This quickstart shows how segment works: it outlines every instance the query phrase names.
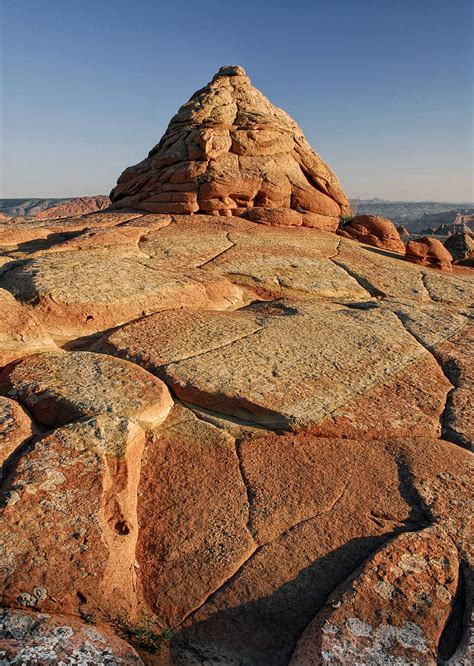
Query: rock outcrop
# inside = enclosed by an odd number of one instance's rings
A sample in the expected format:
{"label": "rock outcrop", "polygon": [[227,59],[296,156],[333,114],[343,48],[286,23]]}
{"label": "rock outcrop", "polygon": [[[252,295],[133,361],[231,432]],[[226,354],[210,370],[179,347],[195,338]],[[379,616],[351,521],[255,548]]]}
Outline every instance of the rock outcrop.
{"label": "rock outcrop", "polygon": [[458,555],[455,545],[443,530],[431,527],[417,532],[400,535],[374,555],[354,577],[331,595],[322,610],[304,633],[290,662],[291,666],[328,663],[349,664],[360,663],[369,664],[408,663],[412,664],[433,663],[437,661],[437,650],[441,635],[451,612],[451,604],[457,590],[459,566]]}
{"label": "rock outcrop", "polygon": [[392,251],[403,253],[405,249],[404,243],[401,240],[399,232],[393,223],[389,220],[380,216],[364,215],[358,215],[338,230],[338,234],[344,237],[354,239],[372,246]]}
{"label": "rock outcrop", "polygon": [[0,655],[4,664],[81,664],[85,666],[95,664],[123,665],[138,666],[144,663],[133,648],[116,636],[110,628],[93,626],[74,617],[42,613],[38,614],[30,610],[18,610],[6,609],[0,611]]}
{"label": "rock outcrop", "polygon": [[474,240],[471,234],[463,232],[453,234],[445,241],[444,245],[451,255],[455,263],[466,262],[470,265],[474,264]]}
{"label": "rock outcrop", "polygon": [[106,209],[110,204],[110,199],[105,196],[100,195],[96,196],[78,197],[51,207],[41,211],[36,214],[36,219],[46,219],[70,217],[76,215],[82,215]]}
{"label": "rock outcrop", "polygon": [[230,216],[242,216],[262,224],[289,226],[303,226],[336,231],[340,215],[348,211],[348,202],[335,175],[311,148],[297,124],[283,111],[273,105],[252,85],[242,67],[222,67],[209,84],[194,94],[171,121],[164,136],[143,161],[123,172],[110,196],[113,208],[131,207],[156,213],[197,213]]}
{"label": "rock outcrop", "polygon": [[424,237],[416,240],[412,240],[408,242],[405,250],[405,259],[413,263],[434,268],[448,272],[452,270],[452,256],[439,240],[428,237]]}
{"label": "rock outcrop", "polygon": [[[471,664],[469,625],[473,590],[471,537],[474,362],[474,281],[470,267],[453,265],[450,272],[435,270],[448,262],[435,245],[420,243],[413,264],[392,250],[397,239],[384,223],[363,227],[376,245],[308,226],[339,219],[345,205],[335,181],[287,118],[254,90],[240,69],[224,70],[180,111],[156,152],[138,169],[127,171],[114,206],[127,205],[125,191],[136,187],[136,210],[108,210],[65,218],[17,221],[0,225],[0,663],[149,664],[165,666],[364,664]],[[167,200],[171,193],[194,194],[198,209],[189,214],[140,212],[141,202],[153,196],[147,187],[160,191],[151,206],[185,210],[193,196]],[[310,210],[316,199],[331,208]]]}
{"label": "rock outcrop", "polygon": [[396,227],[397,231],[402,239],[402,237],[408,238],[410,235],[410,233],[407,228],[403,225],[399,225],[397,226]]}

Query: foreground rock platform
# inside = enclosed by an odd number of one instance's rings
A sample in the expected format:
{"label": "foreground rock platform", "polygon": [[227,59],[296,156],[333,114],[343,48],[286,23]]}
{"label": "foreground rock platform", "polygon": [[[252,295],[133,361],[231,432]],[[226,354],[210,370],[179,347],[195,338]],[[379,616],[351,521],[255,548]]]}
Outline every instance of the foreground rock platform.
{"label": "foreground rock platform", "polygon": [[398,231],[388,219],[369,216],[354,218],[336,176],[311,148],[296,123],[254,88],[242,67],[224,67],[177,112],[163,138],[142,163],[125,170],[111,194],[111,208],[66,217],[2,220],[0,233],[0,664],[146,664],[150,666],[309,666],[315,664],[467,665],[472,663],[472,486],[474,329],[472,325],[473,269],[451,263],[451,255],[436,241],[410,241],[405,257]]}
{"label": "foreground rock platform", "polygon": [[317,229],[273,227],[234,217],[105,211],[84,216],[4,226],[0,281],[3,329],[0,338],[0,443],[3,465],[0,542],[3,619],[0,652],[13,663],[47,648],[64,662],[77,652],[113,663],[295,665],[334,663],[470,663],[468,625],[471,556],[468,523],[472,508],[471,487],[473,330],[471,321],[474,281],[466,268],[447,273],[405,261],[402,255]]}

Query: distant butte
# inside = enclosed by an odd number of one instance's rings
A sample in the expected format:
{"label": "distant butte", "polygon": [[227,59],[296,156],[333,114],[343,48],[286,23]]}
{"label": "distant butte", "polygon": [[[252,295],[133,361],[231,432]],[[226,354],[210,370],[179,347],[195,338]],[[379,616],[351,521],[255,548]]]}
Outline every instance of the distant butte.
{"label": "distant butte", "polygon": [[238,66],[221,67],[210,83],[196,92],[172,119],[162,139],[142,162],[124,170],[110,196],[113,208],[133,208],[154,213],[183,214],[200,214],[243,217],[259,223],[284,226],[301,226],[336,231],[340,216],[348,212],[349,204],[336,176],[327,165],[312,149],[298,126],[287,113],[275,106],[252,85],[244,69]]}

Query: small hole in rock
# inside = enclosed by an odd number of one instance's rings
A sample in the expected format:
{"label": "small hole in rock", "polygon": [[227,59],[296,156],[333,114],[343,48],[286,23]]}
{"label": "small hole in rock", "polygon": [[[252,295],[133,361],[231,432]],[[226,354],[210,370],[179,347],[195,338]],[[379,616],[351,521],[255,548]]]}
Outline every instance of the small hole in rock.
{"label": "small hole in rock", "polygon": [[87,315],[86,318],[86,322],[89,321],[93,321],[94,319],[95,318],[91,315]]}
{"label": "small hole in rock", "polygon": [[120,535],[126,535],[130,532],[129,528],[127,524],[124,520],[120,520],[122,521],[118,521],[115,525],[115,531]]}
{"label": "small hole in rock", "polygon": [[85,596],[79,591],[78,592],[77,590],[76,595],[80,603],[83,604],[87,603],[87,600]]}

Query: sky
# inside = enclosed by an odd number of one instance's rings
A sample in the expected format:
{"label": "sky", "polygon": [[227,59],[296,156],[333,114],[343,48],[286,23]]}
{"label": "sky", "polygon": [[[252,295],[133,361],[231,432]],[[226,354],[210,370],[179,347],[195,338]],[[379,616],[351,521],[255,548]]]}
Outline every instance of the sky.
{"label": "sky", "polygon": [[298,122],[312,146],[334,170],[350,197],[463,202],[473,201],[473,21],[471,0],[132,0],[0,0],[1,37],[0,118],[0,197],[68,197],[108,193],[125,167],[140,161],[159,140],[179,106],[210,80],[221,65],[240,64],[245,68],[254,85]]}

